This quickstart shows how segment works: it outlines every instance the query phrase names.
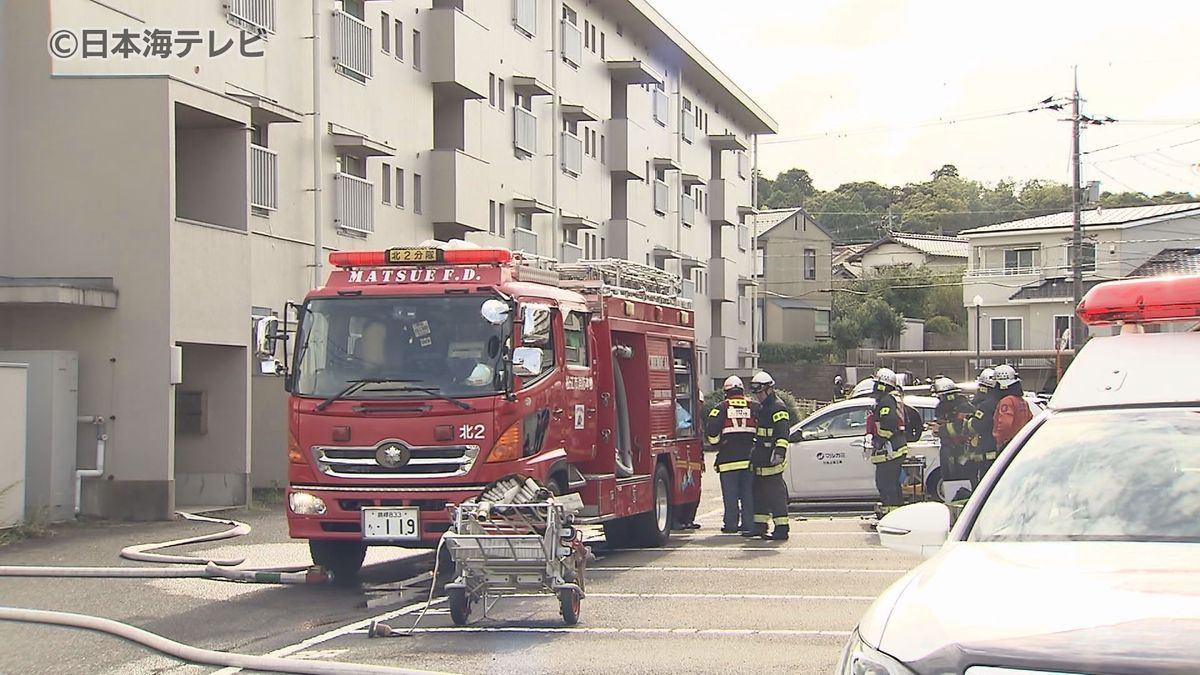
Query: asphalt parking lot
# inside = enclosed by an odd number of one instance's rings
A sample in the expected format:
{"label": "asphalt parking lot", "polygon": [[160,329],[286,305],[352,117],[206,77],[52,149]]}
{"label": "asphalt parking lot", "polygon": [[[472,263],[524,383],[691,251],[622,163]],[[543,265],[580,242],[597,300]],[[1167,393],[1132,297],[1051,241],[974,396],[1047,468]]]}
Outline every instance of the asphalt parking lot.
{"label": "asphalt parking lot", "polygon": [[[427,584],[400,596],[393,583],[428,570],[431,556],[400,550],[372,550],[366,583],[360,588],[253,585],[207,580],[0,579],[0,604],[81,612],[118,619],[185,643],[206,648],[309,659],[382,665],[452,673],[678,673],[757,672],[830,673],[848,634],[873,598],[920,561],[882,548],[854,515],[796,515],[788,543],[763,542],[720,533],[720,497],[713,472],[704,473],[707,492],[698,519],[702,529],[674,533],[667,548],[610,551],[597,539],[578,626],[564,626],[552,595],[501,598],[484,616],[478,605],[468,626],[454,627],[442,596],[426,604]],[[187,665],[115,638],[71,629],[0,623],[0,671],[33,673],[126,672],[232,673],[237,671]],[[153,526],[110,526],[107,538],[77,527],[59,537],[0,548],[0,564],[115,564],[116,537],[176,537],[205,529],[195,524],[166,523]],[[305,562],[303,543],[287,541],[281,513],[266,511],[241,515],[256,528],[243,542],[196,548],[211,555],[246,555],[251,565]],[[372,620],[389,624],[393,637],[367,637]]]}

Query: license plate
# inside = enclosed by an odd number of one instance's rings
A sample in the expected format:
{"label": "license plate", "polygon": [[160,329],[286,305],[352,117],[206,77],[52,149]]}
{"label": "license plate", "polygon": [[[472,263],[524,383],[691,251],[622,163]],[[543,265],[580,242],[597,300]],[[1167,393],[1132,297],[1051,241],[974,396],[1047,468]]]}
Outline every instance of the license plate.
{"label": "license plate", "polygon": [[388,263],[394,263],[423,262],[437,262],[439,259],[439,249],[430,247],[421,247],[417,248],[396,248],[388,250]]}
{"label": "license plate", "polygon": [[402,508],[364,508],[361,513],[363,537],[366,540],[412,541],[420,540],[420,522],[419,509],[414,507]]}

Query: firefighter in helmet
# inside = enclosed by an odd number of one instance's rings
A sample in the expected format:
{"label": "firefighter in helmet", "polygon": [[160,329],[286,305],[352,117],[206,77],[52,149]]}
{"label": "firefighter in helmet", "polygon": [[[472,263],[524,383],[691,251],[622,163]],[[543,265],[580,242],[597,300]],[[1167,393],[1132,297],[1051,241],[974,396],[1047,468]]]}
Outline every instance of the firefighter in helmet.
{"label": "firefighter in helmet", "polygon": [[[940,463],[943,481],[959,480],[969,477],[967,423],[975,411],[960,388],[951,378],[940,377],[933,383],[933,390],[939,401],[935,409],[935,417],[937,424],[937,432],[940,442]],[[960,500],[960,496],[955,494],[953,502]]]}
{"label": "firefighter in helmet", "polygon": [[[786,464],[792,420],[790,411],[775,391],[775,382],[768,372],[762,371],[753,376],[750,389],[761,406],[757,418],[756,440],[751,459],[753,483],[754,528],[743,536],[756,536],[764,539],[779,541],[787,540],[789,535],[788,500],[787,489],[783,476]],[[768,526],[773,524],[773,531],[768,535]]]}
{"label": "firefighter in helmet", "polygon": [[998,454],[994,435],[994,416],[998,401],[996,384],[995,369],[987,368],[981,372],[977,381],[978,390],[973,401],[974,413],[968,423],[968,432],[971,458],[973,465],[971,480],[972,489],[976,488],[978,483]]}
{"label": "firefighter in helmet", "polygon": [[709,444],[719,449],[715,461],[715,468],[720,477],[724,508],[723,533],[751,532],[753,520],[752,475],[750,464],[751,453],[755,444],[756,426],[760,405],[746,397],[744,384],[740,377],[735,375],[727,378],[723,384],[725,399],[710,411],[705,424],[706,438]]}
{"label": "firefighter in helmet", "polygon": [[900,407],[900,390],[895,372],[887,368],[880,368],[875,374],[873,396],[876,402],[872,412],[872,424],[868,426],[871,433],[869,459],[875,467],[875,479],[882,503],[879,515],[883,515],[902,504],[901,472],[903,463],[907,455],[907,437],[905,431],[905,420]]}

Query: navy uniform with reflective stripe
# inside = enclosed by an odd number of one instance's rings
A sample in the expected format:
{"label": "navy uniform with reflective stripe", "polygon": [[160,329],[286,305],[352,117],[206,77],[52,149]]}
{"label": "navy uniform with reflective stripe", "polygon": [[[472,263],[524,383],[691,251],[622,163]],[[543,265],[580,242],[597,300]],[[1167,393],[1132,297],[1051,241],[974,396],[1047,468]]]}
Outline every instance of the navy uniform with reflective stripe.
{"label": "navy uniform with reflective stripe", "polygon": [[907,454],[907,439],[904,427],[904,420],[896,397],[887,385],[877,384],[875,392],[876,404],[873,410],[874,432],[871,440],[871,451],[870,460],[875,467],[875,481],[883,506],[881,513],[886,513],[901,504],[903,500],[900,478],[901,468]]}
{"label": "navy uniform with reflective stripe", "polygon": [[759,412],[755,447],[752,453],[751,462],[754,478],[753,495],[755,510],[755,533],[765,536],[768,524],[774,524],[774,538],[785,539],[788,535],[787,487],[782,475],[785,470],[790,431],[793,421],[787,406],[772,392],[763,402]]}
{"label": "navy uniform with reflective stripe", "polygon": [[731,396],[713,408],[709,415],[705,425],[706,438],[709,444],[719,448],[714,467],[718,473],[749,469],[751,452],[755,442],[755,425],[757,421],[758,404],[749,400],[743,396]]}

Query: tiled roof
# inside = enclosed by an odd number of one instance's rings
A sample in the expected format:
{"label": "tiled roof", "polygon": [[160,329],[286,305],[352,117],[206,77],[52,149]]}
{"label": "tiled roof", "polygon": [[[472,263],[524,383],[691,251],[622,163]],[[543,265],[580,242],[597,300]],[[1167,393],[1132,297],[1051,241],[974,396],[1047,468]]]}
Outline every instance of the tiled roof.
{"label": "tiled roof", "polygon": [[758,235],[761,235],[800,210],[798,207],[764,210],[750,216],[750,219],[756,229]]}
{"label": "tiled roof", "polygon": [[868,246],[868,244],[849,244],[847,245],[838,245],[833,247],[833,256],[832,261],[834,265],[845,262],[849,258],[855,255]]}
{"label": "tiled roof", "polygon": [[[1081,213],[1081,222],[1084,227],[1095,226],[1133,225],[1148,220],[1193,211],[1200,213],[1200,202],[1189,203],[1104,209],[1100,208],[1086,210]],[[1013,231],[1072,228],[1073,216],[1070,211],[1042,216],[994,224],[960,232],[960,236]]]}
{"label": "tiled roof", "polygon": [[1200,275],[1200,248],[1169,248],[1161,251],[1130,273],[1130,277],[1144,277],[1168,275]]}
{"label": "tiled roof", "polygon": [[967,240],[954,237],[896,232],[890,232],[880,239],[865,247],[848,258],[852,261],[858,261],[867,253],[876,248],[885,244],[894,243],[909,247],[928,256],[935,256],[956,257],[965,259],[969,257],[970,244]]}
{"label": "tiled roof", "polygon": [[[1073,280],[1065,278],[1048,278],[1036,284],[1024,287],[1019,290],[1011,296],[1009,300],[1062,299],[1069,300],[1073,299]],[[1084,280],[1082,286],[1085,293],[1100,282],[1099,280]]]}

